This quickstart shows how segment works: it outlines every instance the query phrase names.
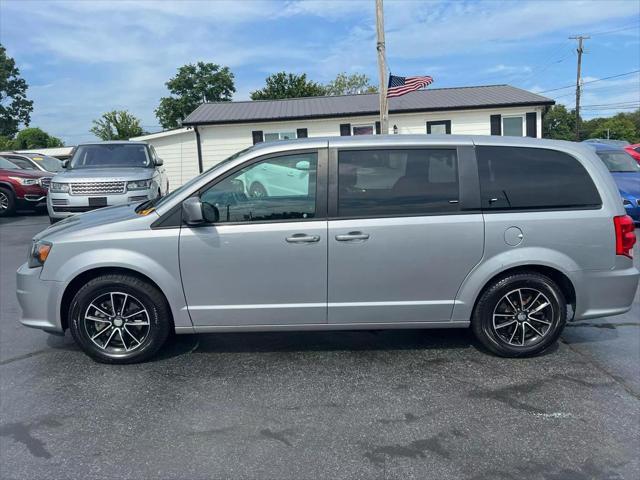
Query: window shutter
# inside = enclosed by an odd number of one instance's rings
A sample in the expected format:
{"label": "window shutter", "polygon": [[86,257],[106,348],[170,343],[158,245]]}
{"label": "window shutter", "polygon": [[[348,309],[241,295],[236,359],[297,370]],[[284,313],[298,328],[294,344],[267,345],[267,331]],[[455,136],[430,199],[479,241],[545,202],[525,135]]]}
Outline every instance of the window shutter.
{"label": "window shutter", "polygon": [[527,112],[526,115],[526,136],[536,138],[537,136],[537,116],[536,112]]}
{"label": "window shutter", "polygon": [[255,145],[256,144],[264,141],[263,132],[264,131],[252,131],[253,144]]}
{"label": "window shutter", "polygon": [[380,121],[376,121],[375,124],[375,132],[377,135],[381,134],[381,125]]}
{"label": "window shutter", "polygon": [[307,138],[308,136],[308,130],[305,128],[300,128],[296,130],[297,138]]}
{"label": "window shutter", "polygon": [[350,136],[351,134],[351,125],[348,123],[344,124],[340,124],[340,135],[343,136]]}
{"label": "window shutter", "polygon": [[501,121],[501,115],[497,114],[499,115],[491,115],[490,118],[490,127],[491,129],[490,134],[493,135],[501,136],[502,134]]}

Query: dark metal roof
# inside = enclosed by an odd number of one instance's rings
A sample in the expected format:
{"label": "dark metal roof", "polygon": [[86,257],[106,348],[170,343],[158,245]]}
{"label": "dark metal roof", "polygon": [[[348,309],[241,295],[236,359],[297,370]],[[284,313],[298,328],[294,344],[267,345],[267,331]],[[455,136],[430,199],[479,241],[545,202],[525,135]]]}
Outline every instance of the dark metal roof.
{"label": "dark metal roof", "polygon": [[[312,97],[290,99],[207,103],[201,105],[183,121],[183,126],[209,124],[246,123],[320,118],[374,115],[378,114],[379,104],[378,94],[361,94],[355,95]],[[556,102],[549,98],[507,85],[491,85],[484,86],[432,89],[416,91],[389,100],[389,113],[401,113],[472,109],[496,107],[552,105]]]}

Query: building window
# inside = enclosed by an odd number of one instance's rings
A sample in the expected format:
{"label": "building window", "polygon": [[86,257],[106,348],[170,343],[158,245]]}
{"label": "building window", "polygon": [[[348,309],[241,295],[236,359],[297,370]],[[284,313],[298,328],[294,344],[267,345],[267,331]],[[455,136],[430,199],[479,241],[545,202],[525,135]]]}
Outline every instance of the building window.
{"label": "building window", "polygon": [[439,134],[437,135],[446,134],[451,134],[451,120],[444,120],[440,121],[427,121],[427,134]]}
{"label": "building window", "polygon": [[521,137],[524,135],[523,130],[524,122],[524,118],[521,116],[502,116],[502,132],[503,136],[516,136]]}
{"label": "building window", "polygon": [[374,124],[362,124],[360,125],[352,125],[352,135],[373,135],[375,132],[375,128]]}
{"label": "building window", "polygon": [[270,132],[264,134],[264,141],[267,142],[282,140],[296,139],[297,135],[295,131],[289,131],[287,132]]}

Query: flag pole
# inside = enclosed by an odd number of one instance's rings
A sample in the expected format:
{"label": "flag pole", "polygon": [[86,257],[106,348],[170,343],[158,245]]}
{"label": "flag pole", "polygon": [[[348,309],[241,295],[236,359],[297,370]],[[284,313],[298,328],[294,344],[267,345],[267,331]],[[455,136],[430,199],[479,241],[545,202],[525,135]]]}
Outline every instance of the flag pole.
{"label": "flag pole", "polygon": [[387,70],[386,65],[385,40],[383,10],[383,0],[376,0],[376,20],[378,61],[380,85],[379,90],[380,117],[381,133],[388,134],[388,111],[387,88]]}

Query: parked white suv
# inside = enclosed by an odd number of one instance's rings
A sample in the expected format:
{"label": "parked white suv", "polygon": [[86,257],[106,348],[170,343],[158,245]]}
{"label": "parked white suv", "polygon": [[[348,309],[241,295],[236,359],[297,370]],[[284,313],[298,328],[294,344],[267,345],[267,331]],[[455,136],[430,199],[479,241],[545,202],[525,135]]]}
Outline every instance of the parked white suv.
{"label": "parked white suv", "polygon": [[162,160],[158,158],[153,147],[143,142],[113,141],[82,144],[75,148],[71,158],[64,164],[65,170],[57,174],[52,181],[47,203],[48,212],[51,223],[75,214],[107,206],[141,202],[163,196],[168,192],[169,184]]}

